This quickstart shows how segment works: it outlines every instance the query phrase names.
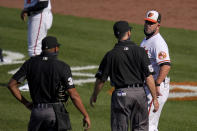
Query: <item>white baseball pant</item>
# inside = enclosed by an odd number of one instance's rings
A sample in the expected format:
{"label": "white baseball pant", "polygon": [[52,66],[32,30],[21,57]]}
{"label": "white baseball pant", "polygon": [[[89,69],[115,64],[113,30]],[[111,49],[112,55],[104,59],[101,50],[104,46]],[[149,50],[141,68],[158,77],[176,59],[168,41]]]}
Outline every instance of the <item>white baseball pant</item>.
{"label": "white baseball pant", "polygon": [[42,52],[41,48],[42,44],[42,40],[47,34],[48,29],[50,29],[52,25],[53,16],[51,12],[52,11],[48,9],[44,9],[42,12],[28,17],[28,53],[30,57],[38,55]]}
{"label": "white baseball pant", "polygon": [[157,112],[153,112],[154,108],[153,102],[152,101],[152,97],[150,92],[148,88],[146,86],[145,88],[147,96],[148,102],[149,119],[149,131],[158,131],[158,126],[159,120],[162,110],[163,107],[165,103],[166,102],[169,95],[170,79],[171,78],[165,78],[165,82],[162,82],[160,85],[160,93],[163,95],[158,97],[159,106],[159,110]]}

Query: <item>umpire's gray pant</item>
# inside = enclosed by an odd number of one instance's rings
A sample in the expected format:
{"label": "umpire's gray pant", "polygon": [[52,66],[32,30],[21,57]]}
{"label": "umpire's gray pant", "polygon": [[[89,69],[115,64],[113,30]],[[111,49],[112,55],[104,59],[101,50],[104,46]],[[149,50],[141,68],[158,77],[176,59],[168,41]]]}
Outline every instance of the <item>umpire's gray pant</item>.
{"label": "umpire's gray pant", "polygon": [[147,98],[143,87],[137,87],[135,88],[127,88],[115,89],[115,90],[112,95],[111,102],[111,127],[112,131],[128,131],[129,124],[129,122],[131,127],[131,131],[148,131],[148,107]]}
{"label": "umpire's gray pant", "polygon": [[53,107],[35,107],[37,108],[33,108],[31,114],[28,130],[29,131],[57,131],[56,127],[55,129],[56,120],[55,111],[54,113]]}

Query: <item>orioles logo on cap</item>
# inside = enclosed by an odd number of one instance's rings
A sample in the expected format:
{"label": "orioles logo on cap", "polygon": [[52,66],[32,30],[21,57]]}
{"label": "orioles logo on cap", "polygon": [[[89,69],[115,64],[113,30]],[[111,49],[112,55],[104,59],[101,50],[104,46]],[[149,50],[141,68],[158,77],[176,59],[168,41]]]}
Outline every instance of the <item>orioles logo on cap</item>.
{"label": "orioles logo on cap", "polygon": [[168,55],[164,52],[162,51],[158,54],[158,58],[162,60],[166,58],[167,56]]}
{"label": "orioles logo on cap", "polygon": [[155,13],[150,13],[149,12],[148,17],[152,17],[154,14]]}

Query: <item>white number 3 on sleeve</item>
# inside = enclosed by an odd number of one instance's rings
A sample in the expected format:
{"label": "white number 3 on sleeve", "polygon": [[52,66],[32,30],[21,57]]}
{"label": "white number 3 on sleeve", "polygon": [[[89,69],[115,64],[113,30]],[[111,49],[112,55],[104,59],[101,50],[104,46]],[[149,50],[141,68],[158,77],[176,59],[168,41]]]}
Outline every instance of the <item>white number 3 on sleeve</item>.
{"label": "white number 3 on sleeve", "polygon": [[69,77],[68,79],[68,83],[69,85],[73,85],[73,81],[72,77]]}

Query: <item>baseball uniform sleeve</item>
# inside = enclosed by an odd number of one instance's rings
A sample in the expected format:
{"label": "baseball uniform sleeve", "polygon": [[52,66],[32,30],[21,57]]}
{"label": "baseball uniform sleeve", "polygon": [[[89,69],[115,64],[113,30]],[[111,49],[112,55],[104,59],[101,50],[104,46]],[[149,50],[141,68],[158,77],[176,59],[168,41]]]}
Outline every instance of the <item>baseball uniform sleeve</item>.
{"label": "baseball uniform sleeve", "polygon": [[149,77],[148,76],[155,73],[153,68],[151,64],[147,54],[143,48],[141,48],[142,50],[142,57],[141,58],[142,62],[141,67],[142,65],[142,70],[144,73],[145,77]]}
{"label": "baseball uniform sleeve", "polygon": [[157,56],[155,56],[157,64],[159,65],[165,63],[170,63],[170,59],[168,47],[165,41],[163,40],[158,43],[160,44],[156,44],[155,47],[155,55]]}
{"label": "baseball uniform sleeve", "polygon": [[108,60],[109,58],[109,53],[107,53],[104,57],[101,62],[98,70],[95,76],[97,78],[104,82],[106,81],[109,75],[109,64],[110,64]]}
{"label": "baseball uniform sleeve", "polygon": [[27,60],[20,68],[13,76],[12,78],[16,80],[17,82],[21,83],[26,79],[26,75],[27,71],[26,73],[27,65]]}
{"label": "baseball uniform sleeve", "polygon": [[69,66],[67,66],[69,65],[65,66],[62,72],[63,72],[63,76],[62,81],[63,86],[67,88],[65,89],[75,88],[73,81],[71,70]]}

